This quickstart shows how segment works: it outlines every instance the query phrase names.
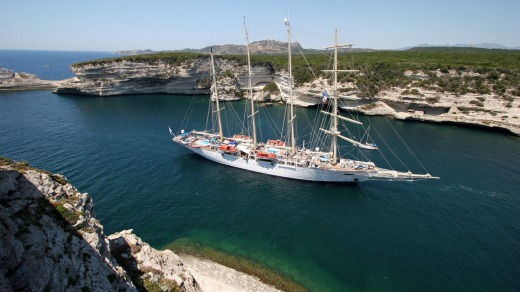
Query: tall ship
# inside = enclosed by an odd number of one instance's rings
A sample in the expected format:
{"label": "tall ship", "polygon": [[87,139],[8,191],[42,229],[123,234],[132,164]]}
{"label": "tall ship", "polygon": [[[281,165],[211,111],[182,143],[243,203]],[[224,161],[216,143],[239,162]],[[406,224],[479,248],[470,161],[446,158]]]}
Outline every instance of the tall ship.
{"label": "tall ship", "polygon": [[324,117],[319,126],[313,126],[322,147],[305,147],[305,141],[299,145],[296,138],[296,117],[294,107],[291,44],[291,27],[287,17],[284,21],[288,34],[288,92],[286,100],[287,112],[285,119],[279,122],[287,126],[286,134],[281,137],[258,141],[256,123],[257,110],[254,104],[248,31],[244,20],[246,39],[249,97],[247,107],[248,114],[243,117],[248,120],[249,127],[247,132],[224,134],[223,125],[224,120],[221,116],[222,107],[218,96],[217,83],[217,77],[213,52],[210,56],[212,72],[212,94],[210,111],[216,120],[215,126],[209,130],[197,130],[174,132],[169,128],[173,142],[209,160],[231,167],[247,171],[273,176],[306,181],[344,183],[359,183],[371,180],[402,181],[412,181],[439,178],[428,174],[419,174],[378,167],[374,162],[367,160],[361,160],[341,154],[339,144],[341,140],[363,149],[377,149],[373,144],[361,142],[342,134],[340,130],[340,124],[361,125],[359,120],[345,117],[339,114],[338,107],[338,73],[356,72],[356,70],[338,70],[338,52],[340,48],[353,45],[339,45],[336,31],[334,45],[326,49],[333,50],[334,57],[333,68],[325,71],[331,74],[332,84],[331,93],[327,95],[328,110],[320,109],[318,113]]}

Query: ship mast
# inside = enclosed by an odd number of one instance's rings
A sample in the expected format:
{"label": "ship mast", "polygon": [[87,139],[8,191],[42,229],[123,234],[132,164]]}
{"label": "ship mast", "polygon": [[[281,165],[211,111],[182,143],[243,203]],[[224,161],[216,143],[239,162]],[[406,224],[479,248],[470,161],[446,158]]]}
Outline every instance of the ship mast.
{"label": "ship mast", "polygon": [[334,49],[334,59],[333,70],[322,70],[325,72],[333,72],[333,97],[332,95],[333,103],[331,127],[329,131],[322,129],[320,129],[332,136],[332,147],[333,156],[331,162],[332,165],[336,165],[338,162],[338,151],[337,138],[339,137],[348,141],[355,144],[360,144],[360,143],[347,138],[342,136],[338,130],[338,120],[339,118],[348,120],[355,123],[360,124],[360,122],[351,120],[338,116],[338,99],[337,76],[338,72],[356,72],[359,70],[338,70],[337,65],[337,57],[339,48],[344,47],[352,47],[352,44],[338,44],[338,34],[336,28],[335,33],[335,42],[334,46],[325,48],[328,49]]}
{"label": "ship mast", "polygon": [[250,58],[249,45],[248,32],[245,21],[245,16],[244,19],[244,25],[246,37],[247,63],[248,61],[248,81],[250,98],[251,106],[251,117],[252,127],[253,145],[253,149],[257,149],[257,139],[255,121],[255,112],[253,96],[252,85],[252,78],[251,67]]}
{"label": "ship mast", "polygon": [[336,134],[332,136],[332,140],[333,156],[332,163],[333,165],[337,164],[337,137],[336,133],[338,132],[338,123],[337,114],[338,110],[337,103],[338,94],[337,87],[337,54],[338,50],[337,29],[335,32],[334,58],[334,62],[333,66],[334,74],[333,97],[333,112],[332,131],[332,132]]}
{"label": "ship mast", "polygon": [[291,29],[289,19],[285,17],[284,22],[287,27],[288,37],[288,70],[289,76],[288,80],[289,88],[289,93],[290,113],[289,119],[290,129],[290,139],[291,153],[294,154],[296,153],[295,142],[294,116],[293,95],[292,70],[292,66],[291,43]]}
{"label": "ship mast", "polygon": [[220,109],[219,102],[218,91],[217,89],[216,74],[214,61],[212,49],[211,47],[211,52],[210,54],[212,67],[213,87],[216,104],[216,108],[218,124],[219,132],[219,137],[220,141],[224,141],[222,126]]}

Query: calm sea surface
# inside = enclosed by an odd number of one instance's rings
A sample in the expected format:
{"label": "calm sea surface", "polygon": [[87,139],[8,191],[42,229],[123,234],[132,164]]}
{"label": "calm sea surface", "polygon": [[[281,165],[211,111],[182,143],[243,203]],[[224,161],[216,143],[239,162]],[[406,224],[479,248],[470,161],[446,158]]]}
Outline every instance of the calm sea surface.
{"label": "calm sea surface", "polygon": [[[188,238],[237,256],[250,258],[282,273],[314,291],[519,291],[520,280],[520,138],[504,134],[472,129],[388,120],[380,117],[361,120],[371,124],[411,170],[421,173],[421,169],[394,133],[394,128],[430,173],[440,176],[441,180],[409,183],[369,182],[356,186],[311,183],[282,179],[231,169],[197,157],[170,141],[167,126],[178,131],[188,109],[192,108],[190,121],[194,127],[205,125],[208,97],[151,95],[110,97],[106,98],[54,95],[49,90],[0,92],[0,156],[31,162],[33,166],[64,174],[80,191],[89,193],[94,199],[96,211],[108,234],[130,228],[156,248],[161,248],[180,238]],[[0,51],[0,67],[35,73],[46,79],[71,78],[68,67],[72,62],[110,56],[106,53]],[[260,108],[273,117],[281,115],[282,107]],[[297,109],[297,115],[302,123],[306,114],[313,115],[313,110]],[[384,163],[380,153],[367,153],[374,161]],[[390,157],[384,145],[387,158],[397,169],[406,170]],[[52,65],[32,70],[27,60],[35,64]],[[63,68],[45,75],[42,68]],[[375,141],[383,147],[381,137],[373,134]]]}
{"label": "calm sea surface", "polygon": [[64,51],[49,51],[27,50],[4,50],[0,49],[0,68],[4,68],[18,72],[24,72],[38,75],[39,79],[50,80],[59,80],[74,77],[73,71],[69,69],[71,64],[83,61],[95,59],[115,57],[116,55],[106,52],[86,52]]}

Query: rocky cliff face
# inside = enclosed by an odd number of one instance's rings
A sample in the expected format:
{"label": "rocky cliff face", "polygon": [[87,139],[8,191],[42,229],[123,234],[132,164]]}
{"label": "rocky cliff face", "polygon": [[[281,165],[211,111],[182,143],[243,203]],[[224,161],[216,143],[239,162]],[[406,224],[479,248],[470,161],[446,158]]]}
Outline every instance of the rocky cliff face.
{"label": "rocky cliff face", "polygon": [[[498,96],[490,94],[484,95],[472,94],[470,93],[458,96],[454,94],[445,93],[441,95],[437,92],[433,90],[422,90],[421,96],[405,96],[406,100],[403,100],[403,89],[393,89],[383,91],[371,101],[372,103],[359,106],[355,109],[367,115],[384,115],[391,116],[397,119],[406,120],[428,121],[429,122],[470,126],[474,126],[498,130],[520,136],[520,100],[514,100],[511,106],[505,106],[503,100]],[[479,103],[474,102],[482,100]],[[433,104],[431,100],[435,101]]]}
{"label": "rocky cliff face", "polygon": [[[355,99],[355,102],[347,96],[344,109],[360,111],[366,114],[390,115],[400,119],[410,119],[437,122],[443,122],[503,129],[520,136],[520,99],[488,93],[479,94],[475,93],[453,94],[432,86],[428,89],[419,87],[415,84],[428,77],[424,72],[407,71],[403,75],[412,81],[407,87],[381,90],[378,94],[370,98],[356,96],[359,91],[358,85],[351,82],[339,84],[340,91]],[[159,60],[148,63],[125,60],[80,64],[71,66],[77,77],[58,87],[56,92],[99,96],[133,94],[209,94],[212,81],[210,75],[211,65],[208,57],[200,57],[174,65]],[[236,100],[241,98],[248,88],[247,68],[236,61],[216,58],[219,100]],[[327,80],[319,78],[299,87],[294,103],[301,106],[315,106],[321,102],[321,89],[331,87]],[[279,75],[271,68],[266,66],[256,66],[252,68],[253,78],[252,82],[253,90],[259,91],[270,81],[280,81]],[[280,97],[257,94],[253,98],[258,101],[275,100]],[[453,72],[443,73],[438,70],[436,77],[455,77]],[[474,72],[465,72],[460,78],[479,74]],[[382,101],[386,106],[380,107]]]}
{"label": "rocky cliff face", "polygon": [[159,251],[153,248],[147,243],[143,241],[129,230],[125,230],[109,236],[110,248],[117,261],[126,271],[139,290],[153,290],[154,287],[163,287],[163,290],[176,290],[192,292],[201,291],[200,286],[191,273],[186,268],[178,256],[173,252],[169,250]]}
{"label": "rocky cliff face", "polygon": [[103,227],[95,217],[92,200],[86,193],[81,193],[62,176],[31,168],[26,163],[17,163],[0,157],[0,291],[65,291],[131,291],[157,289],[162,290],[199,291],[200,288],[190,272],[185,269],[177,256],[170,251],[157,251],[128,231],[108,237],[103,233]]}
{"label": "rocky cliff face", "polygon": [[[209,58],[205,57],[186,61],[179,65],[170,64],[161,60],[148,63],[125,60],[98,63],[74,65],[70,67],[74,72],[76,77],[58,87],[55,93],[68,94],[76,94],[98,96],[125,95],[134,94],[182,94],[186,95],[197,94],[210,94],[211,78],[209,74],[211,70]],[[223,99],[235,99],[235,91],[239,92],[247,86],[246,81],[245,68],[236,62],[217,58],[215,62],[218,69],[219,95]],[[272,69],[267,67],[252,67],[256,74],[253,78],[253,86],[272,80]],[[229,72],[227,75],[222,73]]]}
{"label": "rocky cliff face", "polygon": [[93,290],[135,290],[135,286],[129,280],[126,274],[111,256],[107,241],[103,233],[103,228],[93,216],[92,202],[88,195],[80,192],[71,185],[64,182],[63,177],[55,176],[28,168],[24,165],[17,164],[14,168],[10,166],[2,166],[0,170],[0,231],[1,237],[0,264],[0,290],[5,291],[20,290],[35,291],[77,289],[86,288]]}
{"label": "rocky cliff face", "polygon": [[[358,96],[359,92],[356,84],[350,83],[340,83],[339,88],[345,94],[338,100],[339,106],[342,110],[360,112],[367,115],[382,115],[389,116],[402,120],[414,120],[485,128],[507,132],[520,136],[520,98],[506,97],[491,93],[482,94],[476,93],[455,94],[434,88],[426,89],[411,85],[404,88],[394,87],[380,91],[373,97]],[[304,84],[299,88],[300,98],[299,100],[303,106],[311,106],[320,103],[321,93],[321,87],[329,88],[330,86],[326,80],[320,78]],[[415,76],[425,76],[421,74]]]}
{"label": "rocky cliff face", "polygon": [[0,90],[11,90],[42,89],[55,88],[67,81],[68,80],[45,80],[39,79],[37,75],[21,72],[12,72],[8,75],[4,74],[0,75]]}

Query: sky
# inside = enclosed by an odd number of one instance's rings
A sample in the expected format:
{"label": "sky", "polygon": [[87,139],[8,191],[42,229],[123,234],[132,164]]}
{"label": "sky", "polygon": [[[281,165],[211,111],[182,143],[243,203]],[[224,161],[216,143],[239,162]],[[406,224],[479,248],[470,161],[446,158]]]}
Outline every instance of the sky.
{"label": "sky", "polygon": [[134,49],[173,50],[188,48],[201,48],[212,45],[233,44],[245,44],[244,16],[246,20],[250,42],[268,39],[287,41],[287,33],[283,19],[289,16],[292,30],[292,40],[300,42],[303,47],[317,49],[332,45],[334,40],[334,30],[338,30],[340,42],[354,43],[356,48],[395,49],[427,43],[437,45],[496,43],[510,47],[520,47],[520,0],[437,0],[433,1],[411,0],[312,0],[280,0],[242,1],[230,0],[211,1],[193,0],[149,0],[145,1],[99,0],[80,1],[50,0],[0,0],[0,49],[58,50],[79,51],[102,51],[109,52]]}

